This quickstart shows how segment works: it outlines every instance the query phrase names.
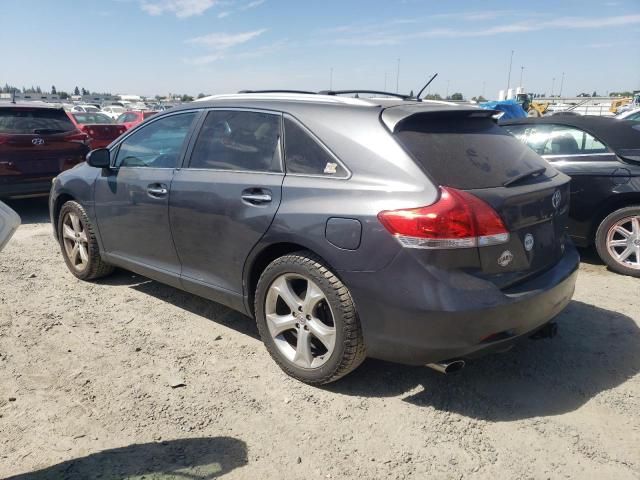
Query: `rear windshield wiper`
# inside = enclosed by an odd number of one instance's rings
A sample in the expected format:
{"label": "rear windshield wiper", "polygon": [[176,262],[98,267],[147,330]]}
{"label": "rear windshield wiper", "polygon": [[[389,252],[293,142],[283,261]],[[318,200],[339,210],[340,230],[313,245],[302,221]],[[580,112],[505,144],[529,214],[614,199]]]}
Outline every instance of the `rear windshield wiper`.
{"label": "rear windshield wiper", "polygon": [[536,169],[523,174],[518,175],[514,177],[503,183],[503,186],[507,187],[508,186],[518,182],[526,178],[531,177],[535,177],[540,175],[546,171],[546,167],[543,167]]}
{"label": "rear windshield wiper", "polygon": [[64,133],[65,131],[66,130],[58,129],[34,129],[31,133],[43,135],[44,134],[51,134]]}

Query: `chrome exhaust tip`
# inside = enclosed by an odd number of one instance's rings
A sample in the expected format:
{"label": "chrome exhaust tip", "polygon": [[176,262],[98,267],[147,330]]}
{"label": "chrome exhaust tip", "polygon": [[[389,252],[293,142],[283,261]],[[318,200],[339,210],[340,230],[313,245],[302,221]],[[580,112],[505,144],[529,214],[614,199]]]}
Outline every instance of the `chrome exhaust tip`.
{"label": "chrome exhaust tip", "polygon": [[433,363],[427,364],[427,368],[428,367],[441,373],[445,374],[449,374],[460,370],[464,368],[465,364],[465,360],[457,359],[459,360],[454,360],[446,362]]}

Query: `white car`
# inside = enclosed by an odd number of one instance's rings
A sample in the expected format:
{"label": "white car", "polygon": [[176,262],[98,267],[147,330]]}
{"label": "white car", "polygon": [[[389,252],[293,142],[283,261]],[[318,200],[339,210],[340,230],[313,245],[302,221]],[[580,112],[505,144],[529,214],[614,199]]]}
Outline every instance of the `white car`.
{"label": "white car", "polygon": [[70,110],[73,112],[85,112],[83,113],[90,112],[98,112],[101,110],[100,109],[93,105],[85,105],[81,104],[79,105],[74,105],[72,109]]}
{"label": "white car", "polygon": [[622,113],[617,114],[614,118],[620,120],[625,120],[636,121],[640,122],[640,107],[636,107],[622,112]]}
{"label": "white car", "polygon": [[118,105],[110,105],[106,106],[103,106],[101,112],[101,113],[105,114],[115,120],[116,119],[127,110],[123,107]]}
{"label": "white car", "polygon": [[7,205],[0,201],[0,250],[2,250],[9,240],[20,224],[21,220],[17,213],[7,206]]}

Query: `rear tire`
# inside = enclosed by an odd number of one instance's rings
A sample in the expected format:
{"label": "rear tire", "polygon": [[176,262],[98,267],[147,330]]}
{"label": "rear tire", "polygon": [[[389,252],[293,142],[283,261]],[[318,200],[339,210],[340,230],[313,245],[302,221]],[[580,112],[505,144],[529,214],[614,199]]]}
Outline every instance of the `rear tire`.
{"label": "rear tire", "polygon": [[610,214],[602,221],[597,230],[595,241],[596,248],[601,259],[615,272],[640,278],[640,206],[632,206],[617,210]]}
{"label": "rear tire", "polygon": [[324,263],[321,259],[309,252],[301,251],[278,258],[269,264],[260,277],[256,290],[255,301],[256,321],[260,335],[270,355],[286,374],[308,384],[319,385],[332,382],[351,372],[361,364],[366,355],[362,332],[355,305],[348,289]]}
{"label": "rear tire", "polygon": [[61,208],[58,219],[58,238],[64,260],[72,274],[82,280],[95,280],[113,273],[114,267],[101,259],[98,244],[93,227],[83,207],[75,201],[68,201]]}

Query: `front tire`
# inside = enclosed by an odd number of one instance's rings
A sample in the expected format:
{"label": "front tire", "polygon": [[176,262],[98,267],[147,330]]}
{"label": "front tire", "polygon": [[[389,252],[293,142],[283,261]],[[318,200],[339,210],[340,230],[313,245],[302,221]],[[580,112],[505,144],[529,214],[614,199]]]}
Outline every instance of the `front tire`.
{"label": "front tire", "polygon": [[595,240],[596,248],[601,259],[615,272],[640,278],[640,206],[633,206],[616,210],[605,218],[598,227]]}
{"label": "front tire", "polygon": [[68,201],[61,208],[58,219],[58,237],[63,257],[68,268],[74,276],[82,280],[92,280],[109,275],[115,268],[101,259],[98,244],[93,227],[85,210],[80,204],[74,201]]}
{"label": "front tire", "polygon": [[322,260],[309,252],[302,251],[280,257],[267,266],[258,282],[255,298],[256,321],[260,335],[270,355],[287,374],[303,382],[314,385],[325,384],[336,380],[356,369],[366,356],[362,332],[355,305],[348,289],[326,265]]}

